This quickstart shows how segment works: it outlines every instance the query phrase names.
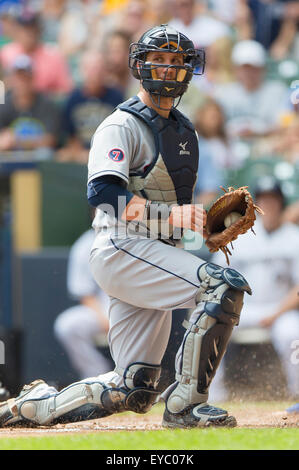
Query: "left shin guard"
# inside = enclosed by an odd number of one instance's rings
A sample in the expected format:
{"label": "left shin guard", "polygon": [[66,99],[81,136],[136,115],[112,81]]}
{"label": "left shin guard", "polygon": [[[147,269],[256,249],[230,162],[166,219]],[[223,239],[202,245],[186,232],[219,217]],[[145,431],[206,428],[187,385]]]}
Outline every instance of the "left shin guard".
{"label": "left shin guard", "polygon": [[176,381],[164,394],[168,411],[172,413],[178,413],[191,404],[196,404],[206,402],[208,398],[208,389],[224,354],[234,326],[238,324],[243,302],[244,292],[252,293],[245,279],[235,271],[231,269],[224,269],[218,266],[210,264],[205,264],[199,268],[199,278],[204,281],[198,295],[198,304],[191,316],[190,320],[183,323],[187,330],[177,357],[178,364],[176,377]]}

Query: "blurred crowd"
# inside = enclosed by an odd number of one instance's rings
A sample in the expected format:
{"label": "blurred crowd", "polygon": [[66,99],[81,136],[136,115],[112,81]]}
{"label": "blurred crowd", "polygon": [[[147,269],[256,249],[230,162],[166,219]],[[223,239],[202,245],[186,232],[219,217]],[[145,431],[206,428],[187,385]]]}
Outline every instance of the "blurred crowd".
{"label": "blurred crowd", "polygon": [[0,56],[2,88],[0,115],[0,152],[28,150],[37,152],[42,157],[65,161],[86,163],[91,138],[97,126],[119,103],[138,91],[138,82],[130,75],[128,67],[128,44],[137,40],[144,31],[156,24],[169,23],[192,39],[196,47],[206,49],[207,62],[204,76],[194,78],[179,107],[193,120],[201,140],[201,147],[203,166],[214,166],[221,180],[222,170],[240,168],[249,156],[278,155],[292,164],[299,161],[299,117],[296,107],[298,99],[299,45],[298,21],[299,17],[299,3],[295,1],[247,0],[19,0],[0,0],[0,25],[1,31]]}

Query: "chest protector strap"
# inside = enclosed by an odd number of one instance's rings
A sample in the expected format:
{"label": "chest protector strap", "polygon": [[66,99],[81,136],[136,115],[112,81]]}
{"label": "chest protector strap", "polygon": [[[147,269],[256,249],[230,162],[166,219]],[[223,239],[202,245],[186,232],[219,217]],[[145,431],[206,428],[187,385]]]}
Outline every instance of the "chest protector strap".
{"label": "chest protector strap", "polygon": [[132,172],[129,176],[129,184],[128,189],[133,193],[157,203],[165,203],[169,205],[176,204],[190,204],[192,201],[193,190],[195,185],[198,167],[198,140],[193,125],[182,113],[175,109],[171,110],[169,119],[163,118],[153,109],[142,103],[138,97],[133,97],[118,106],[118,108],[134,115],[148,126],[153,133],[155,145],[155,153],[150,164],[144,172]]}

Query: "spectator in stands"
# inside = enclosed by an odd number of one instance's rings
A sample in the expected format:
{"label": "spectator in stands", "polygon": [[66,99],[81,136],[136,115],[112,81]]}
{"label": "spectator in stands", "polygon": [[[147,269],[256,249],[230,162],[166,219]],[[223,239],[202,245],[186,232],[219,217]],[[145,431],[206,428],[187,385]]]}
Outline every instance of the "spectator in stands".
{"label": "spectator in stands", "polygon": [[168,23],[168,24],[184,34],[194,42],[195,47],[207,47],[218,39],[224,37],[231,37],[231,30],[226,24],[210,15],[203,13],[198,13],[196,9],[196,0],[175,0],[174,3],[173,11],[175,15]]}
{"label": "spectator in stands", "polygon": [[24,14],[18,18],[18,22],[15,33],[15,40],[11,43],[4,46],[1,51],[0,57],[4,69],[10,67],[18,55],[25,54],[30,56],[33,62],[34,86],[38,91],[52,93],[58,96],[68,93],[72,88],[72,81],[66,61],[56,46],[41,43],[41,38],[40,17],[34,14]]}
{"label": "spectator in stands", "polygon": [[291,88],[295,91],[292,92],[285,110],[281,115],[279,121],[279,125],[274,133],[257,140],[252,147],[252,152],[257,158],[266,155],[272,155],[285,160],[290,163],[296,165],[299,161],[299,122],[298,93],[299,89],[298,86],[299,81],[294,81]]}
{"label": "spectator in stands", "polygon": [[219,195],[220,190],[220,186],[224,184],[224,177],[222,172],[220,168],[216,166],[211,150],[207,144],[199,138],[199,152],[200,154],[198,170],[198,176],[196,184],[195,193],[196,203],[201,204],[207,209],[211,204]]}
{"label": "spectator in stands", "polygon": [[296,163],[299,162],[299,123],[298,100],[298,86],[295,91],[296,95],[295,101],[290,109],[282,116],[280,130],[270,139],[268,139],[269,151],[280,155],[286,160],[292,163]]}
{"label": "spectator in stands", "polygon": [[239,4],[243,2],[243,0],[208,0],[207,4],[208,2],[209,9],[213,16],[228,24],[235,26],[237,19],[237,12]]}
{"label": "spectator in stands", "polygon": [[128,66],[128,55],[129,47],[132,41],[130,36],[124,30],[115,30],[106,37],[103,46],[103,53],[107,68],[107,81],[111,87],[117,88],[125,96],[127,96],[131,79],[131,75]]}
{"label": "spectator in stands", "polygon": [[[234,243],[234,250],[230,261],[231,267],[243,273],[250,285],[254,294],[248,298],[244,306],[236,336],[241,328],[244,332],[247,328],[264,328],[268,330],[273,345],[282,362],[287,380],[288,390],[291,397],[299,398],[299,366],[291,361],[292,345],[298,338],[299,327],[298,302],[299,280],[299,228],[292,224],[283,222],[283,215],[285,200],[280,184],[271,176],[265,176],[258,179],[254,192],[257,205],[264,211],[264,215],[257,218],[254,228],[256,237],[250,232],[240,236]],[[211,393],[224,395],[224,390],[221,383],[221,373],[217,372]],[[212,256],[212,262],[219,264],[223,263],[223,253]]]}
{"label": "spectator in stands", "polygon": [[41,30],[42,34],[41,37],[43,42],[58,43],[60,31],[61,31],[61,23],[67,11],[68,0],[43,0],[41,3],[40,15],[41,21]]}
{"label": "spectator in stands", "polygon": [[[179,103],[178,108],[181,112],[188,116],[189,119],[194,123],[198,109],[205,101],[207,98],[207,94],[205,93],[205,89],[198,86],[191,82],[188,87],[187,91],[182,97]],[[196,80],[193,78],[194,82]],[[199,79],[200,84],[200,76]]]}
{"label": "spectator in stands", "polygon": [[199,160],[198,177],[195,190],[196,202],[203,204],[206,208],[215,200],[218,195],[220,190],[220,186],[224,184],[224,176],[222,170],[228,167],[230,163],[231,155],[228,155],[228,145],[227,138],[225,134],[224,123],[224,117],[221,108],[217,103],[210,99],[206,99],[198,109],[194,121],[194,125],[199,137]]}
{"label": "spectator in stands", "polygon": [[123,96],[120,91],[107,85],[107,76],[106,63],[102,54],[94,51],[86,51],[81,58],[81,73],[83,82],[81,86],[75,89],[71,94],[66,101],[63,117],[63,131],[65,135],[65,145],[59,152],[58,159],[61,161],[73,161],[86,163],[87,161],[91,138],[99,124],[109,115],[116,106],[124,100]]}
{"label": "spectator in stands", "polygon": [[282,59],[287,56],[294,39],[296,32],[296,24],[299,18],[299,6],[298,2],[286,0],[248,0],[248,23],[252,22],[252,37],[259,42],[268,50],[274,59]]}
{"label": "spectator in stands", "polygon": [[100,21],[100,2],[97,0],[71,0],[73,1],[68,1],[67,6],[59,24],[58,42],[59,48],[65,57],[75,57],[83,52],[84,49],[98,46],[101,35],[98,29],[102,29],[102,25]]}
{"label": "spectator in stands", "polygon": [[199,136],[201,154],[203,146],[213,159],[214,164],[220,171],[240,167],[241,163],[234,154],[234,149],[226,133],[225,124],[225,117],[222,109],[218,103],[211,99],[207,99],[202,106],[198,108],[194,124]]}
{"label": "spectator in stands", "polygon": [[109,298],[99,288],[92,276],[88,262],[90,252],[94,238],[94,231],[91,229],[81,235],[71,248],[69,256],[67,275],[67,285],[70,297],[79,303],[59,314],[54,324],[54,330],[56,338],[60,341],[67,353],[71,363],[79,375],[80,379],[96,376],[102,374],[111,370],[111,363],[97,348],[97,344],[101,336],[101,344],[107,346],[107,335],[109,327],[109,322],[107,314],[109,306]]}
{"label": "spectator in stands", "polygon": [[284,221],[287,222],[299,225],[299,199],[288,206],[286,208],[284,212],[283,217]]}
{"label": "spectator in stands", "polygon": [[121,29],[127,32],[128,35],[137,40],[141,35],[145,31],[151,28],[151,25],[147,16],[147,2],[143,0],[129,0],[117,19],[115,21],[114,28]]}
{"label": "spectator in stands", "polygon": [[212,42],[206,51],[207,59],[205,68],[205,72],[203,76],[195,76],[194,85],[198,87],[203,92],[208,95],[213,96],[216,86],[234,81],[234,72],[231,60],[231,54],[233,46],[233,42],[231,38],[227,37],[223,37]]}
{"label": "spectator in stands", "polygon": [[21,8],[20,2],[16,1],[14,2],[10,0],[6,1],[0,3],[0,45],[1,47],[6,44],[11,42],[13,39],[16,26],[16,17],[20,14]]}
{"label": "spectator in stands", "polygon": [[148,7],[146,12],[146,16],[151,26],[159,25],[168,23],[169,19],[171,16],[172,0],[148,0]]}
{"label": "spectator in stands", "polygon": [[227,122],[227,130],[232,137],[241,138],[245,138],[258,137],[275,131],[279,124],[279,119],[286,108],[289,100],[289,93],[287,87],[280,82],[267,80],[265,77],[266,63],[266,52],[262,45],[255,41],[251,40],[241,41],[235,45],[232,51],[232,61],[235,67],[236,81],[232,83],[217,86],[214,95],[215,99],[220,103],[224,110]]}
{"label": "spectator in stands", "polygon": [[0,151],[6,151],[19,149],[24,150],[31,150],[52,149],[56,146],[60,128],[60,112],[56,105],[50,101],[41,93],[36,92],[34,84],[32,68],[32,62],[29,56],[21,55],[14,60],[9,77],[10,89],[5,98],[5,103],[0,106]]}

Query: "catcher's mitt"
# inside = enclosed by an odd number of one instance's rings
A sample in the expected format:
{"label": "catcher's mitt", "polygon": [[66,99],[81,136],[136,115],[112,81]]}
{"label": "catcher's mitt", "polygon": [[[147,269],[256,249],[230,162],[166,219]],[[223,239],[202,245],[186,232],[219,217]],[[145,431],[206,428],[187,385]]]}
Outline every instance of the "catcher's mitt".
{"label": "catcher's mitt", "polygon": [[[254,232],[252,228],[256,218],[255,210],[263,215],[263,211],[259,207],[255,205],[252,197],[249,191],[247,190],[248,186],[244,186],[237,189],[230,187],[226,191],[222,186],[221,189],[226,193],[215,201],[208,211],[207,216],[206,229],[207,235],[206,244],[210,252],[215,252],[219,250],[222,250],[226,256],[227,264],[229,264],[228,254],[232,254],[226,245],[237,239],[238,235],[246,233],[250,229]],[[224,224],[224,219],[232,212],[238,212],[242,216],[226,229]]]}

